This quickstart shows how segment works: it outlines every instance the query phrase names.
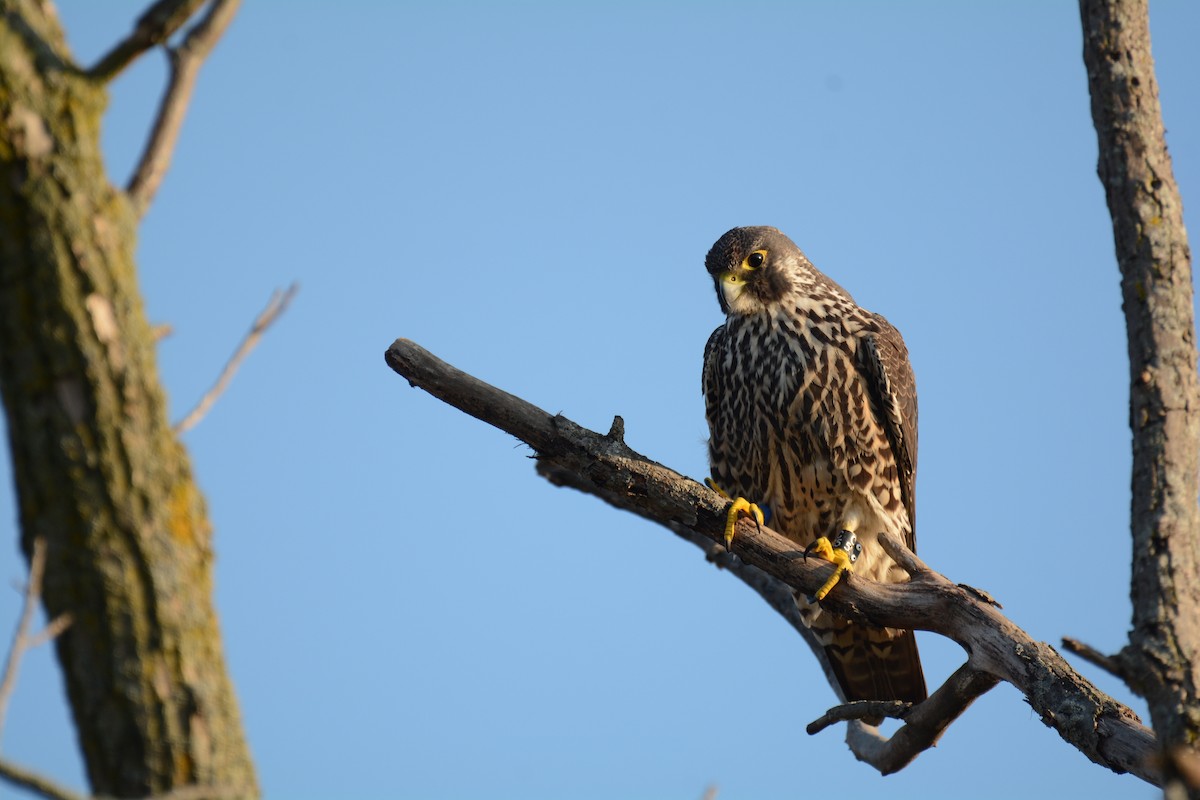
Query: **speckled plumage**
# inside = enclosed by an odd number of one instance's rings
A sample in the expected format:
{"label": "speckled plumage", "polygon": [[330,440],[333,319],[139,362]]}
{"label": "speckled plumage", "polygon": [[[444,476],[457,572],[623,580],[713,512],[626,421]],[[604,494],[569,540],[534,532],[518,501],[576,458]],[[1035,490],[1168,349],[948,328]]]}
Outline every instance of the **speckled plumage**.
{"label": "speckled plumage", "polygon": [[[908,576],[877,545],[881,529],[898,534],[914,549],[914,489],[917,431],[915,382],[902,337],[883,317],[859,307],[845,290],[814,267],[794,243],[773,227],[731,229],[714,244],[705,261],[728,319],[712,333],[705,350],[703,383],[710,434],[709,453],[713,480],[728,493],[771,508],[770,527],[803,546],[844,529],[855,532],[864,549],[853,571],[879,581],[904,582]],[[821,641],[847,700],[924,700],[926,690],[913,633],[852,623],[798,597],[802,616]]]}

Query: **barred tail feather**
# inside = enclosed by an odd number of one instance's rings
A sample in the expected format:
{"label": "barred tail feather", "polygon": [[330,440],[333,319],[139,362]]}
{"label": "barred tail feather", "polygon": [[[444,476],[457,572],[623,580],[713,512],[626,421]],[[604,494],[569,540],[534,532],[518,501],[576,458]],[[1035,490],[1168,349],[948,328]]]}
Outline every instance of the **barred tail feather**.
{"label": "barred tail feather", "polygon": [[[916,703],[926,699],[927,691],[914,632],[870,628],[843,622],[831,631],[830,643],[825,647],[826,655],[847,701],[866,700],[897,700]],[[881,719],[865,719],[868,724],[878,725]]]}

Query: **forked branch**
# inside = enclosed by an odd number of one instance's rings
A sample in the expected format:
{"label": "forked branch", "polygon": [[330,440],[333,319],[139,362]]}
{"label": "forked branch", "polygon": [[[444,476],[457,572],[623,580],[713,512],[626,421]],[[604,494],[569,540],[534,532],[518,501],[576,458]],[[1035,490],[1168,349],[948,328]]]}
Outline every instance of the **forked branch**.
{"label": "forked branch", "polygon": [[70,615],[64,615],[52,620],[39,634],[31,635],[30,628],[41,598],[41,589],[46,559],[46,541],[39,537],[34,542],[30,560],[29,574],[23,595],[21,612],[0,679],[0,733],[2,733],[8,705],[15,685],[21,662],[26,652],[51,640],[62,633],[71,623]]}
{"label": "forked branch", "polygon": [[[896,772],[908,765],[922,752],[934,746],[948,727],[980,696],[995,686],[1000,680],[995,676],[973,668],[969,661],[956,671],[924,701],[903,711],[899,716],[906,723],[889,738],[882,737],[876,729],[859,724],[850,724],[847,733],[847,743],[859,759],[873,766],[885,775]],[[885,710],[879,711],[857,708],[858,704],[849,704],[832,709],[808,727],[810,735],[835,721],[876,715],[893,716]]]}
{"label": "forked branch", "polygon": [[[946,727],[975,698],[1001,679],[1016,686],[1045,723],[1090,759],[1119,773],[1127,771],[1157,785],[1160,775],[1149,759],[1155,748],[1154,735],[1131,710],[1096,689],[1047,644],[1033,640],[972,589],[955,585],[906,552],[893,536],[884,545],[912,568],[913,580],[906,584],[882,584],[857,575],[838,584],[823,603],[843,616],[881,626],[932,631],[957,641],[968,652],[968,662],[926,701],[908,710],[906,724],[887,741],[859,722],[851,722],[848,740],[858,756],[885,772],[900,769],[937,740]],[[557,485],[568,485],[672,529],[689,531],[706,551],[719,554],[727,501],[714,491],[635,452],[624,443],[618,424],[606,435],[582,427],[560,415],[555,417],[526,401],[461,372],[409,340],[400,339],[386,351],[386,362],[409,382],[461,410],[518,437],[536,451],[539,473]],[[796,544],[774,532],[742,521],[733,545],[737,556],[757,574],[766,574],[796,590],[812,594],[834,569],[828,562],[803,558]]]}
{"label": "forked branch", "polygon": [[[166,174],[192,94],[199,69],[230,23],[240,4],[240,0],[212,0],[211,6],[201,21],[191,28],[178,47],[168,49],[170,68],[169,82],[157,114],[153,129],[127,189],[128,196],[139,218],[144,214]],[[188,5],[179,3],[161,2],[154,7]],[[187,16],[177,22],[182,25]]]}
{"label": "forked branch", "polygon": [[[8,703],[14,689],[21,661],[26,652],[51,640],[62,633],[71,623],[71,619],[67,614],[54,619],[39,634],[31,635],[30,630],[37,607],[41,600],[41,590],[46,560],[46,541],[41,537],[34,541],[30,559],[29,576],[23,593],[22,608],[0,681],[0,732],[6,718]],[[0,779],[45,797],[61,800],[74,800],[78,796],[48,779],[0,757]]]}
{"label": "forked branch", "polygon": [[164,43],[190,19],[208,0],[159,0],[146,10],[137,21],[133,30],[127,37],[118,43],[89,70],[89,75],[101,81],[108,81],[114,78],[138,57],[151,48]]}

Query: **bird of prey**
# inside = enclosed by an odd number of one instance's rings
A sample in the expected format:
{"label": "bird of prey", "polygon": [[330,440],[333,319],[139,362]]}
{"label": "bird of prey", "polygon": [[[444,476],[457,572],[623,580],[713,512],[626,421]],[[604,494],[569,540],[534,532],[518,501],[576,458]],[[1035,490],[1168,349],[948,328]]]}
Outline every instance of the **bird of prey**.
{"label": "bird of prey", "polygon": [[883,317],[859,307],[848,292],[817,269],[790,239],[772,227],[741,227],[728,231],[710,248],[705,261],[727,320],[709,337],[704,354],[703,384],[710,435],[711,484],[732,500],[726,532],[729,541],[739,515],[750,514],[763,523],[763,510],[769,514],[769,526],[811,552],[815,550],[840,565],[833,578],[813,598],[796,597],[802,618],[820,641],[846,700],[895,700],[918,702],[926,698],[926,687],[913,632],[855,623],[821,608],[820,601],[846,570],[884,582],[905,582],[909,576],[881,549],[876,536],[886,529],[914,548],[914,486],[917,446],[917,410],[914,377],[901,334]]}

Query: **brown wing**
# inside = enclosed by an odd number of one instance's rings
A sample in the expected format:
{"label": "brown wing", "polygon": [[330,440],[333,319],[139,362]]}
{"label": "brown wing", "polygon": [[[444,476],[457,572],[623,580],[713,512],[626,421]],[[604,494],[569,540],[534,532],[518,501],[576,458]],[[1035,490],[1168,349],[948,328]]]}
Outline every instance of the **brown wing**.
{"label": "brown wing", "polygon": [[879,330],[865,338],[861,368],[876,407],[880,410],[881,421],[895,455],[902,497],[910,522],[910,535],[906,544],[915,552],[915,481],[917,450],[917,403],[915,379],[908,357],[908,351],[899,332],[881,315],[873,314]]}
{"label": "brown wing", "polygon": [[716,373],[718,368],[718,361],[716,354],[721,341],[725,334],[725,326],[721,325],[715,329],[707,340],[704,351],[702,378],[702,389],[706,402],[706,412],[716,407],[718,390],[718,378]]}
{"label": "brown wing", "polygon": [[[903,502],[910,522],[906,545],[915,551],[915,481],[917,446],[917,405],[915,379],[902,336],[884,317],[874,314],[879,329],[866,337],[860,350],[860,368],[894,454]],[[868,699],[896,699],[915,703],[926,699],[927,691],[914,632],[859,626],[849,622],[833,625],[832,640],[825,650],[847,700]]]}
{"label": "brown wing", "polygon": [[[718,351],[726,331],[723,324],[713,331],[706,343],[704,354],[702,376],[702,391],[705,400],[706,416],[710,432],[708,447],[711,468],[723,467],[723,464],[713,464],[714,460],[724,462],[723,451],[724,436],[718,425],[719,411],[723,378]],[[725,477],[713,475],[714,479],[721,480]]]}

